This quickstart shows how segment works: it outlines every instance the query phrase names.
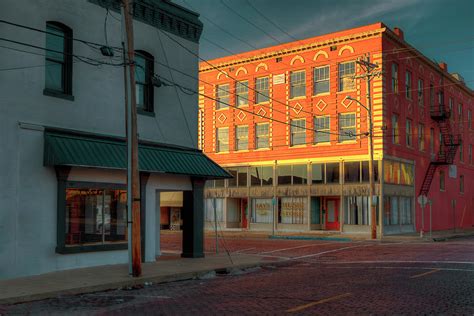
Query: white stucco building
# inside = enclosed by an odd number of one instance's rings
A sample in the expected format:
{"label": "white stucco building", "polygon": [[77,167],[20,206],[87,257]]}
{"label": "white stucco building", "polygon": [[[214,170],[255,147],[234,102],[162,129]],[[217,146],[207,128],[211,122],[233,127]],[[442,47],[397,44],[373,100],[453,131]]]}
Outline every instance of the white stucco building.
{"label": "white stucco building", "polygon": [[[123,58],[121,48],[122,31],[119,0],[3,0],[0,12],[0,143],[0,278],[10,278],[66,269],[127,262],[126,223],[126,165],[124,79]],[[138,130],[140,141],[141,198],[142,202],[142,252],[144,261],[153,261],[160,253],[160,191],[183,191],[183,256],[203,257],[202,240],[203,221],[202,200],[204,179],[226,177],[226,173],[197,150],[197,94],[189,95],[172,86],[157,87],[151,80],[155,74],[197,91],[198,58],[180,47],[179,43],[197,54],[202,26],[197,14],[167,1],[155,0],[137,0],[134,9],[134,35],[137,69]],[[113,47],[114,57],[102,56],[100,49],[101,45]]]}

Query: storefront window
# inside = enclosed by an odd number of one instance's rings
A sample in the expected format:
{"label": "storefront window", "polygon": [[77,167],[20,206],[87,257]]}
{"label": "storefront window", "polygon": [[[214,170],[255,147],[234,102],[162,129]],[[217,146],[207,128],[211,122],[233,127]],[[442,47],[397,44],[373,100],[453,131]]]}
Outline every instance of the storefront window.
{"label": "storefront window", "polygon": [[252,199],[252,211],[251,222],[254,223],[271,223],[273,222],[272,211],[272,199]]}
{"label": "storefront window", "polygon": [[344,162],[344,182],[347,183],[355,183],[360,182],[360,162]]}
{"label": "storefront window", "polygon": [[254,167],[249,167],[250,183],[251,186],[260,186],[273,185],[273,166],[256,166]]}
{"label": "storefront window", "polygon": [[237,185],[237,170],[235,169],[227,169],[227,171],[234,177],[229,179],[228,180],[228,187],[236,187]]}
{"label": "storefront window", "polygon": [[270,186],[273,185],[273,166],[263,166],[262,168],[261,166],[262,173],[261,171],[262,185],[266,185]]}
{"label": "storefront window", "polygon": [[[368,182],[370,181],[369,174],[369,162],[367,161],[362,161],[362,181],[364,182]],[[378,165],[378,161],[374,161],[373,164],[373,168],[374,182],[378,182],[379,180]]]}
{"label": "storefront window", "polygon": [[414,174],[413,165],[408,164],[404,163],[401,163],[401,184],[408,185],[413,185],[414,181]]}
{"label": "storefront window", "polygon": [[329,183],[339,183],[339,163],[327,163],[326,166],[326,182]]}
{"label": "storefront window", "polygon": [[324,164],[312,164],[312,183],[315,184],[319,184],[324,183]]}
{"label": "storefront window", "polygon": [[[241,167],[237,168],[231,168],[226,170],[233,176],[233,178],[228,180],[228,187],[246,187],[247,185],[247,167]],[[218,180],[216,180],[216,184]],[[217,188],[217,183],[216,186]]]}
{"label": "storefront window", "polygon": [[282,224],[307,224],[307,198],[301,197],[283,197],[279,199],[278,210],[278,222]]}
{"label": "storefront window", "polygon": [[291,165],[280,165],[277,167],[278,175],[278,185],[291,185]]}
{"label": "storefront window", "polygon": [[126,205],[127,197],[126,190],[112,189],[66,188],[65,246],[86,245],[92,245],[122,242],[126,242],[127,218]]}
{"label": "storefront window", "polygon": [[293,183],[294,185],[301,184],[307,184],[307,165],[293,165]]}
{"label": "storefront window", "polygon": [[[212,222],[214,222],[216,217],[218,222],[222,222],[223,220],[224,208],[224,199],[222,198],[217,198],[213,199],[205,199],[205,221]],[[215,212],[214,210],[215,207]]]}
{"label": "storefront window", "polygon": [[251,186],[260,186],[261,184],[261,170],[258,170],[262,167],[258,167],[252,166],[253,167],[249,167],[250,183]]}

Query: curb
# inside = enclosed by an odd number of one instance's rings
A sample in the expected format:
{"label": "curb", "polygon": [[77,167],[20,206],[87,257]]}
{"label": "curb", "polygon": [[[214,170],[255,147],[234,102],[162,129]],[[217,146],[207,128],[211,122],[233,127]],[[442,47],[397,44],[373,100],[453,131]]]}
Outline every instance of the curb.
{"label": "curb", "polygon": [[0,305],[10,305],[50,299],[65,296],[84,294],[120,289],[130,287],[144,287],[149,285],[149,283],[155,284],[159,284],[196,279],[202,277],[207,274],[213,272],[217,274],[229,274],[233,271],[238,270],[243,270],[260,267],[268,265],[275,265],[279,263],[277,260],[273,262],[264,262],[248,264],[244,264],[207,269],[190,272],[185,272],[171,275],[161,276],[140,277],[139,279],[132,279],[125,281],[113,282],[102,284],[52,291],[34,294],[16,296],[8,298],[0,299]]}
{"label": "curb", "polygon": [[474,233],[470,233],[466,234],[460,234],[443,237],[439,237],[433,238],[431,239],[435,242],[442,242],[447,241],[452,239],[456,239],[470,237],[474,236]]}

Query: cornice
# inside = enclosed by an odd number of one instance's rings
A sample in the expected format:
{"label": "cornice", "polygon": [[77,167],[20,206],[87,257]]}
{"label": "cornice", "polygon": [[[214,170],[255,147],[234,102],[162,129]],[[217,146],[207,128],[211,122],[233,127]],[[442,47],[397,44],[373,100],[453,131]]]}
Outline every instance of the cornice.
{"label": "cornice", "polygon": [[[457,86],[462,89],[466,91],[470,96],[474,96],[474,92],[466,85],[455,78],[448,72],[446,72],[439,67],[440,66],[425,56],[418,50],[405,41],[401,39],[394,33],[390,30],[385,32],[385,33],[389,39],[399,45],[407,47],[409,49],[405,52],[413,54],[428,65],[432,69],[436,72],[441,76],[449,80]],[[390,53],[389,51],[384,53]]]}
{"label": "cornice", "polygon": [[205,72],[213,70],[216,68],[225,68],[229,67],[262,60],[277,57],[298,53],[331,46],[337,44],[378,36],[385,32],[386,28],[385,27],[369,31],[355,33],[348,35],[329,39],[322,41],[318,41],[285,49],[278,50],[256,55],[249,57],[237,59],[213,65],[216,67],[204,66],[200,68],[199,72]]}

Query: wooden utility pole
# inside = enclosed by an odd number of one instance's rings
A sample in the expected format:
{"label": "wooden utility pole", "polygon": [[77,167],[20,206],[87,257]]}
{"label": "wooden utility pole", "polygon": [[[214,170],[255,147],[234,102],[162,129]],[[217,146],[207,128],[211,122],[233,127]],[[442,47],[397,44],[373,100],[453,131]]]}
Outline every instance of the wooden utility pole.
{"label": "wooden utility pole", "polygon": [[[139,182],[138,159],[137,119],[136,102],[135,75],[133,26],[132,5],[133,0],[122,0],[124,16],[127,48],[129,75],[128,101],[127,122],[127,145],[128,151],[127,194],[127,208],[131,210],[131,234],[129,232],[129,237],[131,236],[132,242],[131,256],[132,266],[132,277],[139,277],[141,274],[141,247],[140,224],[140,193]],[[130,216],[127,220],[130,221]]]}
{"label": "wooden utility pole", "polygon": [[366,80],[366,90],[367,106],[364,106],[359,100],[352,99],[356,101],[367,110],[369,119],[369,187],[369,194],[371,209],[371,239],[377,239],[376,222],[376,205],[374,195],[375,191],[374,170],[374,160],[373,137],[373,119],[370,82],[374,76],[378,76],[382,73],[380,71],[376,72],[372,71],[379,66],[370,62],[370,58],[368,56],[366,60],[360,59],[356,62],[365,70],[366,73],[354,77],[357,78],[362,78]]}

